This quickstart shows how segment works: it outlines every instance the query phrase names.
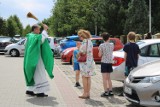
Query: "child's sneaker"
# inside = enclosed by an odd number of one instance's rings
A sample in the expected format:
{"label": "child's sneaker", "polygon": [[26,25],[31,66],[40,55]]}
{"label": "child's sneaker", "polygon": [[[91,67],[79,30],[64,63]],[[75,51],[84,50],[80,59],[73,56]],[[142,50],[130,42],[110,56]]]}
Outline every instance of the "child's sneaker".
{"label": "child's sneaker", "polygon": [[109,96],[113,96],[114,95],[112,91],[109,91]]}
{"label": "child's sneaker", "polygon": [[75,87],[80,87],[81,86],[79,82],[76,82]]}
{"label": "child's sneaker", "polygon": [[105,97],[109,96],[109,92],[105,92],[101,94],[101,97]]}

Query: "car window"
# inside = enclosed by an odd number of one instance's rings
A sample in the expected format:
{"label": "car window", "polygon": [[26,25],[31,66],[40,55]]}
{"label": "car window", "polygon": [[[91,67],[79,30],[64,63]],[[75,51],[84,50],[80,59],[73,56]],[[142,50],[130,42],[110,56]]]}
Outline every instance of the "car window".
{"label": "car window", "polygon": [[80,41],[79,37],[75,38],[72,40],[76,41]]}
{"label": "car window", "polygon": [[0,38],[0,42],[11,42],[11,38],[10,38],[4,37],[6,38]]}
{"label": "car window", "polygon": [[148,47],[150,46],[146,46],[142,48],[141,47],[141,51],[140,55],[143,56],[147,56]]}
{"label": "car window", "polygon": [[159,53],[160,51],[160,44],[159,42],[158,47]]}
{"label": "car window", "polygon": [[114,44],[115,46],[115,40],[110,39],[109,42]]}
{"label": "car window", "polygon": [[92,40],[93,46],[96,47],[100,45],[100,44],[104,42],[103,40]]}
{"label": "car window", "polygon": [[151,46],[150,44],[149,56],[152,57],[159,57],[160,56],[159,51],[157,44],[152,44]]}

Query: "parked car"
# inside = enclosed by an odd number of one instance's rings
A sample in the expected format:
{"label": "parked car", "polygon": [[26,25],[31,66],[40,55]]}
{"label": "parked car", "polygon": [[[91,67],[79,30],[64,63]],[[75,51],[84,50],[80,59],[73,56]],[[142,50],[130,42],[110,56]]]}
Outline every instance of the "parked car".
{"label": "parked car", "polygon": [[[24,44],[26,39],[22,39],[18,42],[13,44],[8,45],[5,49],[5,54],[7,55],[11,55],[13,57],[19,57],[20,55],[24,55],[25,47],[25,45]],[[55,38],[51,37],[46,38],[48,39],[49,43],[50,46],[52,51],[54,51],[54,39]]]}
{"label": "parked car", "polygon": [[60,45],[60,41],[64,39],[62,38],[56,38],[56,41],[54,53],[55,56],[60,57],[61,48]]}
{"label": "parked car", "polygon": [[[61,41],[60,42],[60,47],[61,47],[60,51],[62,52],[66,49],[72,47],[76,47],[76,41],[82,41],[80,40],[78,35],[75,35],[71,36],[65,37],[67,38]],[[99,36],[92,35],[93,38],[99,38]]]}
{"label": "parked car", "polygon": [[133,103],[142,105],[143,106],[152,107],[150,106],[155,106],[159,107],[160,105],[160,60],[155,60],[157,61],[147,63],[138,67],[132,71],[131,72],[129,76],[126,79],[124,83],[124,95],[126,99]]}
{"label": "parked car", "polygon": [[11,37],[5,36],[0,36],[0,52],[6,52],[4,50],[6,46],[13,43],[14,41]]}
{"label": "parked car", "polygon": [[5,54],[7,55],[11,55],[13,57],[19,57],[19,56],[24,54],[24,50],[25,48],[24,44],[26,39],[21,39],[19,42],[8,45],[5,49]]}
{"label": "parked car", "polygon": [[[152,60],[160,59],[160,39],[149,39],[151,40],[147,39],[149,40],[141,40],[136,43],[138,44],[141,51],[138,62],[138,65],[141,65],[147,62],[154,61]],[[113,80],[124,81],[125,79],[124,75],[125,67],[124,55],[124,51],[122,50],[114,52],[113,51],[114,60],[113,69],[113,73],[111,73],[111,77]]]}
{"label": "parked car", "polygon": [[65,37],[67,38],[65,39],[60,42],[61,52],[66,49],[71,47],[75,47],[76,45],[76,41],[80,41],[79,37],[76,35],[72,36]]}
{"label": "parked car", "polygon": [[[91,38],[91,40],[93,44],[93,55],[95,62],[100,62],[101,59],[98,55],[98,48],[100,44],[104,42],[102,38],[98,37],[100,38]],[[71,47],[73,48],[69,48],[65,50],[61,53],[61,58],[62,62],[68,62],[72,63],[72,61],[73,51],[77,48],[75,47]],[[110,38],[110,42],[114,44],[114,51],[119,50],[123,48],[123,44],[121,42],[118,38]]]}
{"label": "parked car", "polygon": [[53,37],[49,37],[47,38],[52,51],[53,53],[55,49],[55,38]]}

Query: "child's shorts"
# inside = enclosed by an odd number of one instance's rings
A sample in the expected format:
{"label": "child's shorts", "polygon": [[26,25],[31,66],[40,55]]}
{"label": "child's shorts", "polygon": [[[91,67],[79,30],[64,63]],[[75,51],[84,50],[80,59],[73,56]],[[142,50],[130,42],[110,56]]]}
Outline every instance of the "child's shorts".
{"label": "child's shorts", "polygon": [[112,64],[110,63],[101,63],[101,73],[109,73],[113,72]]}
{"label": "child's shorts", "polygon": [[74,71],[80,70],[79,63],[74,63]]}

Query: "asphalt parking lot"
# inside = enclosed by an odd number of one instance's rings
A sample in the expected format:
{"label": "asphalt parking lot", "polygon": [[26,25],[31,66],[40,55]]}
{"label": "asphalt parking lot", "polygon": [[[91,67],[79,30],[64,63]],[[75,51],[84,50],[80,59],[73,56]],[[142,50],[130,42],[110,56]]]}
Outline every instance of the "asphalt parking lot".
{"label": "asphalt parking lot", "polygon": [[79,88],[74,87],[75,81],[75,73],[73,70],[72,66],[67,63],[62,63],[60,59],[58,58],[55,59],[54,71],[55,78],[52,80],[49,79],[50,84],[51,88],[50,92],[48,93],[49,97],[45,98],[30,97],[25,95],[25,90],[26,90],[23,72],[23,57],[14,57],[6,56],[2,54],[0,54],[0,69],[1,73],[0,78],[0,82],[1,86],[0,91],[0,107],[138,107],[132,105],[123,97],[118,95],[122,90],[123,83],[116,81],[112,81],[113,83],[113,92],[115,93],[114,97],[103,98],[99,96],[103,91],[102,79],[100,71],[100,66],[98,63],[96,66],[96,71],[97,75],[93,77],[92,77],[91,98],[87,100],[83,100],[78,98],[78,96],[82,94],[81,93],[83,89],[83,87]]}

